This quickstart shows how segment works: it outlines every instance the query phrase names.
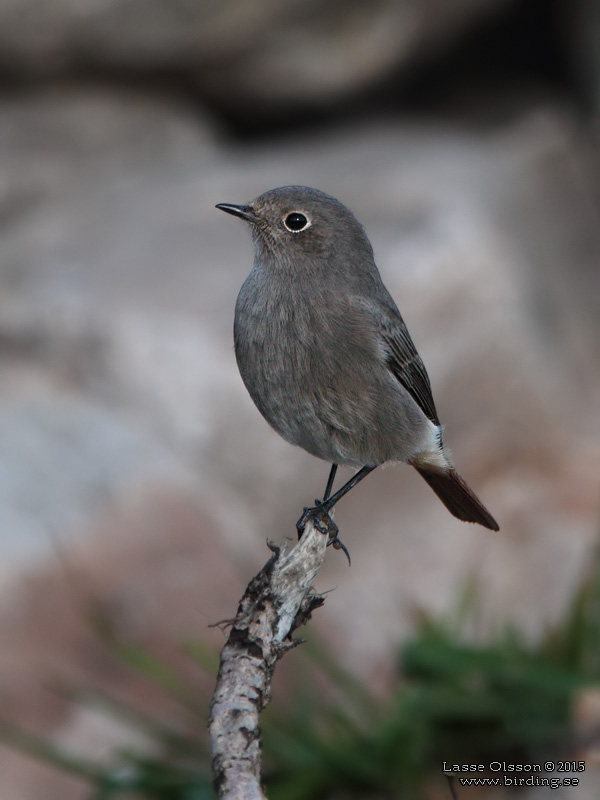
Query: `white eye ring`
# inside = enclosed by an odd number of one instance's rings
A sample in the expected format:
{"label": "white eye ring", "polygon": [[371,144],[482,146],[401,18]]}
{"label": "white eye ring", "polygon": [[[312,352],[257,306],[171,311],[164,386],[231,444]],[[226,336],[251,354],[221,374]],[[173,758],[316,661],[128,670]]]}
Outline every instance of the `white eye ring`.
{"label": "white eye ring", "polygon": [[310,220],[305,213],[298,211],[294,211],[287,213],[283,219],[283,223],[285,228],[292,233],[298,233],[307,229],[311,224]]}

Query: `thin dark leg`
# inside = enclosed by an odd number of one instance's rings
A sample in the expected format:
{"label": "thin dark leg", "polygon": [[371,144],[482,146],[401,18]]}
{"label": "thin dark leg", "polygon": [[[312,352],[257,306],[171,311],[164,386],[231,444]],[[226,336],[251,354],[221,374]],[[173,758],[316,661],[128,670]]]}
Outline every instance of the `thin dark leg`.
{"label": "thin dark leg", "polygon": [[334,463],[332,464],[328,480],[323,498],[323,503],[329,499],[337,471],[338,465]]}
{"label": "thin dark leg", "polygon": [[374,470],[376,466],[367,466],[363,467],[333,495],[329,497],[337,469],[337,465],[333,464],[330,473],[323,501],[316,501],[316,505],[312,508],[305,508],[303,514],[296,524],[299,538],[304,531],[305,526],[309,519],[313,520],[315,526],[320,532],[329,536],[329,544],[333,545],[334,549],[342,549],[346,555],[350,565],[350,557],[348,551],[338,537],[339,530],[337,526],[329,516],[329,513],[336,503],[365,477]]}
{"label": "thin dark leg", "polygon": [[376,468],[376,466],[364,466],[333,495],[322,502],[320,508],[328,512],[334,507],[336,503],[362,480]]}

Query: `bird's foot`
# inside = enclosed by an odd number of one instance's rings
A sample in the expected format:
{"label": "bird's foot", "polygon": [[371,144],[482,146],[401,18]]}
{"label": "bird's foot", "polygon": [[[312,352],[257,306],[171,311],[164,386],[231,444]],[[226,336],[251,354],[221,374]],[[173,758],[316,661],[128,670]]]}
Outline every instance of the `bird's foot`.
{"label": "bird's foot", "polygon": [[315,500],[315,506],[311,508],[305,507],[302,515],[296,524],[299,539],[304,531],[306,525],[310,520],[316,529],[321,533],[328,536],[327,546],[333,546],[334,549],[343,551],[347,558],[350,566],[351,561],[348,549],[339,538],[339,528],[331,518],[322,501]]}
{"label": "bird's foot", "polygon": [[338,526],[334,523],[329,514],[327,509],[323,507],[324,504],[319,500],[315,500],[315,507],[305,507],[302,515],[296,524],[299,539],[304,532],[307,523],[311,521],[316,529],[321,533],[328,536],[332,539],[336,537],[339,531]]}

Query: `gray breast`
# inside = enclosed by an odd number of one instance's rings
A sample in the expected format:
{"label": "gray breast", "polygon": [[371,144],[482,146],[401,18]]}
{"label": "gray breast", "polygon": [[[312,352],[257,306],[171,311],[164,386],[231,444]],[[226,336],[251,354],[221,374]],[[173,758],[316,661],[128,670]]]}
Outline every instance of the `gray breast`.
{"label": "gray breast", "polygon": [[[419,448],[427,432],[427,420],[416,404],[390,372],[385,363],[372,319],[349,304],[342,308],[338,300],[330,304],[325,294],[291,298],[264,292],[256,275],[250,275],[240,292],[236,307],[234,333],[236,357],[242,378],[260,412],[274,429],[288,441],[327,461],[357,466],[409,459]],[[322,312],[335,306],[337,313]]]}

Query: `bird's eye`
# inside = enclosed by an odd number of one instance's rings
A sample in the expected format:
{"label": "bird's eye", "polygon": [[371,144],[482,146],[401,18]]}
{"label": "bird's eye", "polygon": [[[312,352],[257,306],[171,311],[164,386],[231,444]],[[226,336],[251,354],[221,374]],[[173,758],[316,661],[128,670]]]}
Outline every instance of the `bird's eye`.
{"label": "bird's eye", "polygon": [[303,213],[297,212],[291,212],[284,219],[284,226],[290,231],[295,233],[303,230],[310,225],[308,218]]}

